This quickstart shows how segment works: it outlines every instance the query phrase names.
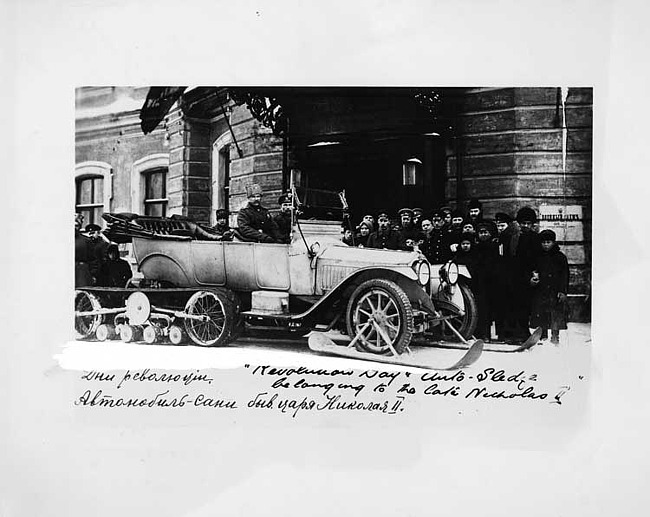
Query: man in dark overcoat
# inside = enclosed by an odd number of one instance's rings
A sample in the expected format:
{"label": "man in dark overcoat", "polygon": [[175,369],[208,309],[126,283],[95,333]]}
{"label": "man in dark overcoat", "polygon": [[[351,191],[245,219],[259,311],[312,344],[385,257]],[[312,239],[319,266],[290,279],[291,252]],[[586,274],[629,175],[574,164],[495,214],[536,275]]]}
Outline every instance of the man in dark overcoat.
{"label": "man in dark overcoat", "polygon": [[516,301],[514,293],[517,279],[513,272],[515,268],[515,257],[520,230],[518,225],[508,213],[499,212],[494,215],[498,234],[497,239],[498,260],[494,278],[495,286],[493,292],[493,309],[497,336],[499,340],[508,341],[513,338],[516,324]]}
{"label": "man in dark overcoat", "polygon": [[514,290],[515,316],[514,341],[527,340],[529,333],[532,290],[530,280],[537,259],[541,252],[541,245],[539,236],[535,229],[537,218],[535,210],[529,207],[523,207],[518,212],[516,218],[520,228],[520,232],[514,257]]}
{"label": "man in dark overcoat", "polygon": [[126,286],[128,280],[132,278],[132,271],[130,266],[127,261],[120,258],[119,247],[115,244],[110,244],[107,249],[106,256],[106,260],[102,263],[96,285],[108,287],[118,287],[122,288]]}
{"label": "man in dark overcoat", "polygon": [[498,251],[498,246],[494,238],[497,230],[495,224],[491,221],[484,219],[477,223],[477,239],[474,246],[475,256],[475,267],[472,276],[472,287],[477,303],[478,319],[475,336],[485,340],[491,340],[491,328],[495,313],[494,309],[497,287],[496,278],[499,258]]}
{"label": "man in dark overcoat", "polygon": [[94,249],[89,238],[81,233],[84,218],[83,214],[75,214],[75,287],[89,287],[93,285],[94,280],[90,270],[90,264],[94,258]]}
{"label": "man in dark overcoat", "polygon": [[408,208],[403,208],[398,211],[398,215],[400,220],[399,239],[399,248],[408,251],[415,249],[423,239],[422,232],[413,225],[414,214],[412,209]]}
{"label": "man in dark overcoat", "polygon": [[268,210],[261,205],[262,190],[259,184],[252,184],[247,187],[248,205],[240,210],[237,218],[238,230],[241,235],[246,241],[263,243],[275,243],[283,241],[278,233],[277,226],[273,220]]}
{"label": "man in dark overcoat", "polygon": [[446,244],[443,214],[439,211],[434,211],[431,221],[432,227],[431,231],[426,234],[421,249],[431,264],[441,264],[447,262],[452,256],[450,248]]}
{"label": "man in dark overcoat", "polygon": [[102,265],[106,258],[107,249],[110,243],[108,240],[103,237],[100,226],[96,224],[88,224],[85,229],[87,235],[90,241],[92,249],[92,257],[89,264],[91,273],[94,279],[96,280]]}
{"label": "man in dark overcoat", "polygon": [[378,230],[372,233],[368,239],[367,246],[369,248],[399,250],[399,233],[391,228],[390,219],[388,213],[384,211],[380,211],[378,215]]}
{"label": "man in dark overcoat", "polygon": [[274,221],[278,229],[278,233],[283,243],[291,243],[292,223],[292,199],[290,194],[285,193],[280,196],[277,203],[280,205],[280,210],[273,218]]}

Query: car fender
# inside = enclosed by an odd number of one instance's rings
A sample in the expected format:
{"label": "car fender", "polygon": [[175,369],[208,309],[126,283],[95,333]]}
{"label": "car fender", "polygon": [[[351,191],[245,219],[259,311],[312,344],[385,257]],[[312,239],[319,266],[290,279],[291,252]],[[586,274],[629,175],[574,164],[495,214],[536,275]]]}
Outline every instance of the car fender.
{"label": "car fender", "polygon": [[406,268],[398,270],[385,267],[370,266],[356,271],[344,279],[314,305],[308,312],[312,314],[319,309],[330,306],[331,303],[342,298],[347,300],[356,287],[365,281],[374,278],[383,278],[394,282],[404,290],[412,304],[414,308],[426,311],[431,314],[435,312],[434,306],[428,294],[417,282],[417,274],[410,268]]}

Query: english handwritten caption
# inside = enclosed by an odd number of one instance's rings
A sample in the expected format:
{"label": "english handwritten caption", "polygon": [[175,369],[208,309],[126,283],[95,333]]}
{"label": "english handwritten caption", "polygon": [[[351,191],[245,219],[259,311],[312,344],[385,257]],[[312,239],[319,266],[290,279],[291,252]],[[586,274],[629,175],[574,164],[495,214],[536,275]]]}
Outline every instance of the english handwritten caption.
{"label": "english handwritten caption", "polygon": [[344,370],[309,369],[304,367],[290,368],[248,364],[244,366],[255,382],[251,382],[252,393],[243,393],[239,383],[237,393],[227,393],[228,383],[218,384],[212,372],[197,370],[181,373],[164,372],[147,369],[114,373],[92,371],[84,372],[81,378],[84,384],[83,392],[74,401],[74,405],[89,408],[192,408],[278,412],[293,418],[308,412],[361,412],[390,415],[404,414],[413,399],[464,399],[500,402],[518,400],[533,404],[546,403],[561,405],[562,399],[570,390],[570,386],[561,386],[553,391],[538,386],[538,375],[521,370],[514,372],[489,367],[477,372],[467,373],[463,371],[414,373],[406,371]]}

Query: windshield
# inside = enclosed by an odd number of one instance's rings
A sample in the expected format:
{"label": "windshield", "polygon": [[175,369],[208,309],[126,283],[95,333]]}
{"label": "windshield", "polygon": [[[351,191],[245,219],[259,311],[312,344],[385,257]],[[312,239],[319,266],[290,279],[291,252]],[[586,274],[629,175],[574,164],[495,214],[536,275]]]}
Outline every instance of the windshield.
{"label": "windshield", "polygon": [[301,205],[300,208],[301,212],[300,219],[314,219],[334,221],[342,221],[343,217],[343,208],[340,197],[338,192],[320,189],[300,188],[295,188]]}

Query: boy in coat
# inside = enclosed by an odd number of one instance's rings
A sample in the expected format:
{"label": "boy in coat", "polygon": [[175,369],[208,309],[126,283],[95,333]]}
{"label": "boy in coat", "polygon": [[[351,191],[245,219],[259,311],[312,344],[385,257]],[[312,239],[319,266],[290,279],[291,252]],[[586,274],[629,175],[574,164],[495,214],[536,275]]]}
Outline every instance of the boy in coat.
{"label": "boy in coat", "polygon": [[531,309],[531,326],[542,326],[542,339],[546,339],[548,335],[548,329],[551,328],[551,343],[559,345],[559,331],[567,328],[566,321],[566,305],[569,275],[569,271],[567,258],[560,250],[556,242],[556,234],[551,230],[544,230],[539,234],[542,251],[536,259],[535,264],[530,280],[533,291]]}

